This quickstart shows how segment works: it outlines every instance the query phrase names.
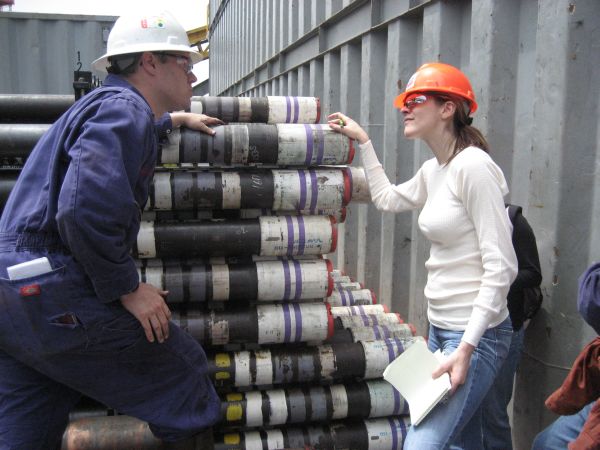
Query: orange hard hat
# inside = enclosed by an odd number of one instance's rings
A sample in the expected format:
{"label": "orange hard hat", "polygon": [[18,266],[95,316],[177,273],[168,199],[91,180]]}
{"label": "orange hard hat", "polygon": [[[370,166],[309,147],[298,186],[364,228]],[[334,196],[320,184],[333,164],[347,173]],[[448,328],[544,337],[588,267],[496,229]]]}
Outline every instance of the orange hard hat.
{"label": "orange hard hat", "polygon": [[442,63],[426,63],[419,68],[411,77],[408,82],[405,91],[396,97],[394,102],[394,106],[399,109],[403,108],[405,99],[410,95],[414,93],[435,92],[451,94],[460,97],[468,102],[470,107],[470,115],[476,111],[478,106],[470,82],[463,72],[453,66]]}

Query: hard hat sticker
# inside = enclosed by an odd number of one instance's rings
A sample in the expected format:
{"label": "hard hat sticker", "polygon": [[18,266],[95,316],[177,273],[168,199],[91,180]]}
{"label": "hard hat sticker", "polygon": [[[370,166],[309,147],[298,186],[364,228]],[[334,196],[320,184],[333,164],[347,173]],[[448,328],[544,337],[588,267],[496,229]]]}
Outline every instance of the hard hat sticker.
{"label": "hard hat sticker", "polygon": [[407,90],[411,89],[414,85],[417,73],[414,73],[410,78],[408,82],[405,90]]}
{"label": "hard hat sticker", "polygon": [[156,17],[153,17],[145,18],[141,20],[141,24],[142,28],[163,28],[165,27],[165,23],[164,18],[155,16]]}

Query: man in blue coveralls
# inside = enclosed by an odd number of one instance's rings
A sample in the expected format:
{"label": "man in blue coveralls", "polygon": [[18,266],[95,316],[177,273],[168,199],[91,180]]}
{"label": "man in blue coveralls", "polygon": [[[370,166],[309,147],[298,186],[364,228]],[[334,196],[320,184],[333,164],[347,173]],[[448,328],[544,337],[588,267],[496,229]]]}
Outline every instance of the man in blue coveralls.
{"label": "man in blue coveralls", "polygon": [[205,124],[221,122],[206,116],[170,114],[166,112],[189,109],[194,77],[190,67],[201,58],[190,46],[184,29],[169,13],[118,18],[109,37],[106,55],[94,62],[94,68],[110,72],[103,86],[77,101],[40,140],[27,161],[7,203],[0,221],[0,412],[0,448],[49,450],[59,447],[70,411],[83,393],[122,413],[147,421],[154,435],[165,442],[164,448],[205,448],[211,440],[210,428],[220,414],[219,400],[207,375],[207,359],[199,344],[169,320],[171,314],[164,300],[167,293],[140,281],[130,252],[134,244],[157,157],[158,132],[183,124],[211,132]]}

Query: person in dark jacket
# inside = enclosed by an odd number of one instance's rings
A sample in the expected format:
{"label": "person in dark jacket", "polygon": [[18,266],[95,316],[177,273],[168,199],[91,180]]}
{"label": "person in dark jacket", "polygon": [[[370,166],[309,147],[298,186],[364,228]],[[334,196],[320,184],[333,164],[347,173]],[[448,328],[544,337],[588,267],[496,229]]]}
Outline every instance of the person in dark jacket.
{"label": "person in dark jacket", "polygon": [[512,240],[518,263],[518,270],[517,275],[510,287],[507,297],[509,311],[513,329],[512,338],[508,354],[495,379],[482,405],[483,446],[485,450],[508,450],[512,449],[511,429],[507,409],[509,403],[512,397],[514,378],[522,354],[524,335],[524,324],[536,311],[530,310],[528,300],[529,289],[539,289],[542,279],[538,251],[535,236],[531,227],[526,219],[522,214],[522,207],[514,205],[508,205],[507,210],[512,228]]}
{"label": "person in dark jacket", "polygon": [[212,436],[210,428],[220,415],[219,399],[207,374],[207,359],[199,343],[168,320],[171,314],[164,300],[167,293],[140,281],[132,254],[157,157],[157,125],[163,131],[182,123],[200,128],[213,121],[206,117],[165,113],[189,109],[193,82],[192,64],[200,60],[200,54],[190,48],[185,30],[167,11],[153,15],[140,13],[119,18],[110,33],[106,54],[94,63],[94,68],[110,72],[103,85],[77,101],[40,140],[27,161],[8,200],[0,222],[0,432],[0,448],[29,449],[58,449],[70,412],[83,394],[120,412],[147,421],[156,437],[177,448],[203,448]]}
{"label": "person in dark jacket", "polygon": [[[597,336],[580,352],[566,378],[560,387],[548,397],[545,404],[548,409],[561,416],[545,429],[537,435],[532,446],[532,450],[600,450],[600,336]],[[578,310],[583,319],[600,335],[600,263],[595,263],[580,277],[577,304]]]}

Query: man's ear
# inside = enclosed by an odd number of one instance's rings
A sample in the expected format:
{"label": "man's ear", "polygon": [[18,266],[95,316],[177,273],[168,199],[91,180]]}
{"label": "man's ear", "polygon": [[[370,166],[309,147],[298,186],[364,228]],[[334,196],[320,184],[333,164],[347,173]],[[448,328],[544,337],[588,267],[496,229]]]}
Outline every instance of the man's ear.
{"label": "man's ear", "polygon": [[140,69],[149,73],[153,75],[156,71],[156,67],[159,62],[157,56],[150,52],[143,52],[140,61]]}

